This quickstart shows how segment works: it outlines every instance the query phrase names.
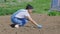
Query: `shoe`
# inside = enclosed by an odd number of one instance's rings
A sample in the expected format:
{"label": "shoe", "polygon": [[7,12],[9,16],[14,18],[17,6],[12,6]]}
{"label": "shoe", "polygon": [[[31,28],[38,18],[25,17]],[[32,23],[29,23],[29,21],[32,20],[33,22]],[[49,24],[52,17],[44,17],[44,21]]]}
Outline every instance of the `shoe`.
{"label": "shoe", "polygon": [[17,24],[16,23],[15,28],[19,28],[19,25]]}

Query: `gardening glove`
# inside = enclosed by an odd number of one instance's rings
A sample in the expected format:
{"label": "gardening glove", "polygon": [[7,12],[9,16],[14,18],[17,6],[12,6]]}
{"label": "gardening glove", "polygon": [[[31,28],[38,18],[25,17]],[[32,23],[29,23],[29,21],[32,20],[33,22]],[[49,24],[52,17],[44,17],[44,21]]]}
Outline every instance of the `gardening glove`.
{"label": "gardening glove", "polygon": [[37,25],[37,26],[39,29],[42,28],[42,25]]}

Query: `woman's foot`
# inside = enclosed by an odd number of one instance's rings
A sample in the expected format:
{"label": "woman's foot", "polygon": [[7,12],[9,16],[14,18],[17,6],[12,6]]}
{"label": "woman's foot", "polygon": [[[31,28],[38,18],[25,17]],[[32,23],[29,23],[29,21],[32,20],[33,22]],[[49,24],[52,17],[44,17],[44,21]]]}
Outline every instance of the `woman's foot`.
{"label": "woman's foot", "polygon": [[15,28],[19,28],[19,25],[17,24],[16,23]]}

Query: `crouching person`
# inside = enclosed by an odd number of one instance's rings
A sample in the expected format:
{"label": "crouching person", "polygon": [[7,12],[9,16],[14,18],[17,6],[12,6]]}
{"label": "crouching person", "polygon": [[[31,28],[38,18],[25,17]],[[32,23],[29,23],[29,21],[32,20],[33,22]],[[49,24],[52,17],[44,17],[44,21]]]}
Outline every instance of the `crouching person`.
{"label": "crouching person", "polygon": [[14,25],[15,23],[15,26],[13,27],[20,28],[18,27],[23,26],[27,23],[29,22],[27,21],[31,21],[31,23],[32,23],[38,27],[39,28],[43,27],[42,26],[37,24],[31,17],[30,15],[32,12],[33,7],[31,5],[27,5],[26,8],[27,9],[21,9],[14,13],[13,14],[11,17],[11,20]]}

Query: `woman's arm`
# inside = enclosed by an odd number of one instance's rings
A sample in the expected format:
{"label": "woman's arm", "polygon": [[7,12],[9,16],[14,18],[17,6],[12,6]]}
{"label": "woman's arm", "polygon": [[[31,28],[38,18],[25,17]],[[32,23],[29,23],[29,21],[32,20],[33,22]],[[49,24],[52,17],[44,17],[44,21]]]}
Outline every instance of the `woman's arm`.
{"label": "woman's arm", "polygon": [[37,26],[38,24],[29,16],[26,17],[30,20],[28,21],[30,21],[35,25]]}

